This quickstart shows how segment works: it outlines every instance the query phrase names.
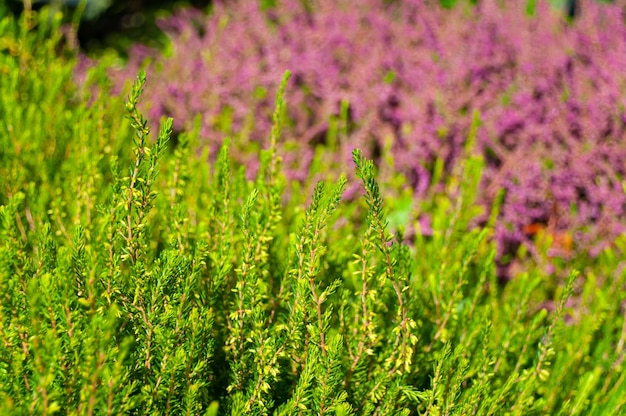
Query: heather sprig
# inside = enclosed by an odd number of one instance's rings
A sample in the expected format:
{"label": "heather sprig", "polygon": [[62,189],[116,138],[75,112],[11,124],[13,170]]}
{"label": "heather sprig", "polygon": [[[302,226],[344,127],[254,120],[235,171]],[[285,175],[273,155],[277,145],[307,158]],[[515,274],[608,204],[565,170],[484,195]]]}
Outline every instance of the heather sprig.
{"label": "heather sprig", "polygon": [[129,177],[122,180],[129,183],[122,185],[121,191],[127,194],[124,202],[125,206],[126,228],[120,231],[123,237],[126,247],[122,256],[122,262],[127,260],[135,266],[143,255],[142,251],[146,244],[145,238],[144,223],[145,217],[149,212],[156,193],[151,189],[158,173],[158,161],[163,149],[170,137],[172,130],[172,119],[166,119],[161,126],[156,143],[150,147],[146,142],[150,132],[147,122],[139,112],[137,108],[137,102],[142,92],[145,81],[145,73],[140,72],[129,96],[126,106],[131,125],[135,132],[134,140],[134,164]]}

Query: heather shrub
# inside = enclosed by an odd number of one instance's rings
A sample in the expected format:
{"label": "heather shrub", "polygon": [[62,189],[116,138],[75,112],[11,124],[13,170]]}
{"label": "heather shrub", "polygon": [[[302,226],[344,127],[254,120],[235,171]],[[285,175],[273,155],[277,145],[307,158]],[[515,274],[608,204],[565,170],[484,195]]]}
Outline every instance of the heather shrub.
{"label": "heather shrub", "polygon": [[[486,213],[476,200],[486,162],[474,146],[476,122],[460,160],[426,209],[432,219],[430,236],[419,234],[405,244],[401,203],[388,208],[377,178],[377,166],[357,149],[351,153],[355,176],[317,182],[309,201],[282,201],[290,182],[278,151],[289,106],[285,103],[286,77],[278,90],[267,146],[259,152],[257,173],[249,178],[245,167],[230,158],[231,143],[225,141],[213,164],[196,128],[173,137],[173,120],[164,117],[154,135],[138,104],[147,78],[140,72],[124,100],[73,86],[74,57],[59,56],[58,39],[48,37],[50,18],[27,15],[20,26],[10,20],[2,21],[2,39],[13,40],[21,48],[0,54],[0,66],[9,76],[0,78],[3,93],[18,100],[3,99],[0,115],[3,183],[0,195],[0,414],[339,414],[622,414],[626,400],[623,365],[626,326],[623,308],[625,275],[619,251],[603,250],[594,269],[579,277],[573,269],[564,285],[550,282],[542,268],[531,268],[506,285],[498,285],[494,267],[496,210]],[[102,67],[89,72],[87,84],[107,89]],[[20,66],[31,58],[56,76],[54,83],[37,68]],[[489,218],[483,228],[468,228],[478,214]],[[351,180],[359,187],[351,199],[344,196]]]}
{"label": "heather shrub", "polygon": [[[286,137],[280,147],[288,177],[312,185],[320,178],[331,177],[349,163],[352,148],[357,147],[380,163],[380,181],[398,183],[400,174],[417,197],[426,199],[437,190],[459,159],[476,111],[480,117],[477,147],[487,162],[478,202],[489,210],[501,189],[506,190],[495,233],[502,274],[520,246],[537,260],[536,241],[542,233],[554,240],[550,255],[568,259],[581,252],[595,256],[623,230],[624,194],[622,183],[625,150],[622,141],[625,126],[623,72],[626,34],[621,6],[581,2],[577,19],[567,24],[560,9],[551,8],[547,2],[513,2],[481,1],[475,7],[464,1],[448,11],[431,2],[409,0],[349,2],[285,0],[263,11],[257,2],[217,2],[208,16],[188,8],[160,22],[172,44],[163,54],[138,46],[131,52],[127,69],[118,74],[117,88],[145,62],[153,83],[146,91],[148,117],[153,121],[164,115],[174,116],[174,130],[182,131],[192,126],[197,115],[201,117],[200,139],[217,149],[224,138],[238,132],[232,148],[234,159],[247,162],[252,176],[257,168],[254,155],[265,143],[271,125],[272,91],[277,87],[276,72],[292,69]],[[414,219],[428,224],[429,217]]]}

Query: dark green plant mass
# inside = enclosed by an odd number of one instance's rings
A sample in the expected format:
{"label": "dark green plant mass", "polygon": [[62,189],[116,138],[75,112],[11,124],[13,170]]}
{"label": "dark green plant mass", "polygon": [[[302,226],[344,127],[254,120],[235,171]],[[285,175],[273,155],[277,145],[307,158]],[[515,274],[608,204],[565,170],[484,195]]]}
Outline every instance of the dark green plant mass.
{"label": "dark green plant mass", "polygon": [[[63,47],[55,18],[43,14],[24,14],[19,23],[6,18],[0,24],[0,316],[0,414],[153,415],[310,415],[463,415],[624,414],[626,399],[623,368],[626,339],[623,305],[626,277],[619,254],[607,249],[580,274],[572,269],[566,282],[560,282],[533,266],[505,285],[499,284],[495,273],[494,212],[485,214],[475,201],[485,161],[472,147],[479,124],[476,116],[462,159],[446,180],[444,189],[422,205],[432,219],[432,235],[404,236],[401,203],[387,199],[377,180],[377,167],[355,148],[352,155],[356,175],[339,175],[335,181],[319,181],[310,197],[293,191],[288,201],[284,196],[291,184],[284,172],[278,145],[287,107],[284,97],[289,72],[278,89],[268,146],[258,154],[259,170],[253,178],[246,177],[246,168],[230,160],[228,140],[214,159],[198,141],[200,124],[173,137],[171,119],[162,119],[156,132],[137,107],[147,78],[140,72],[126,100],[110,96],[104,67],[94,66],[79,89],[73,81],[74,58]],[[342,198],[351,183],[350,176],[360,186],[356,198]],[[490,218],[482,228],[472,225],[479,214]]]}

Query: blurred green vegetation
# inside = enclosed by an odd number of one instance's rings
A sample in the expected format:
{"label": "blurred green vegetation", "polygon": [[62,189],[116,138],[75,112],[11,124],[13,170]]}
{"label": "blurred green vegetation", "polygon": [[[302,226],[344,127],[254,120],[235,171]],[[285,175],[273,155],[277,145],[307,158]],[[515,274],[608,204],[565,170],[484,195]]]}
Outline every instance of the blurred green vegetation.
{"label": "blurred green vegetation", "polygon": [[106,50],[114,50],[123,57],[132,44],[139,43],[152,47],[161,48],[168,40],[156,24],[158,18],[170,14],[177,9],[192,6],[206,11],[210,6],[211,0],[89,0],[85,1],[75,0],[36,0],[32,1],[12,0],[6,0],[0,3],[0,18],[9,15],[19,16],[24,9],[38,10],[48,5],[52,10],[62,12],[64,21],[69,22],[75,19],[77,14],[81,16],[81,23],[78,28],[78,39],[81,49],[86,52],[97,56]]}

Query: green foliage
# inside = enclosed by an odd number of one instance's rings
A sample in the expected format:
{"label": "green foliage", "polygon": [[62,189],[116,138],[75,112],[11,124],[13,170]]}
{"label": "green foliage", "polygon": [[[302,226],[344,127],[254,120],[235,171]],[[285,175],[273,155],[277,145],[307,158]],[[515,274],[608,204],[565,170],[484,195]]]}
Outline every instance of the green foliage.
{"label": "green foliage", "polygon": [[228,140],[211,165],[194,129],[171,141],[172,119],[165,119],[155,135],[137,106],[146,77],[139,73],[125,104],[108,95],[101,67],[93,70],[82,90],[72,83],[73,57],[59,55],[59,38],[45,36],[56,23],[43,13],[36,22],[3,20],[2,25],[1,82],[0,227],[0,414],[278,414],[476,415],[481,414],[623,414],[626,394],[623,371],[626,336],[623,308],[626,274],[620,264],[625,244],[603,252],[595,265],[578,265],[585,273],[571,272],[568,281],[556,285],[542,269],[530,268],[504,287],[494,276],[493,220],[482,227],[471,226],[481,212],[474,203],[484,163],[471,147],[480,122],[476,115],[465,158],[444,190],[418,206],[432,217],[433,236],[418,235],[408,241],[402,230],[411,213],[391,223],[384,192],[378,185],[375,166],[356,149],[352,157],[363,195],[344,202],[347,178],[318,183],[305,210],[300,200],[284,201],[283,190],[287,187],[276,146],[283,122],[286,75],[278,92],[270,145],[261,153],[258,177],[248,180],[244,168],[230,162]]}

